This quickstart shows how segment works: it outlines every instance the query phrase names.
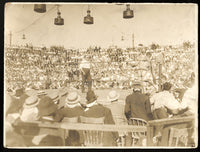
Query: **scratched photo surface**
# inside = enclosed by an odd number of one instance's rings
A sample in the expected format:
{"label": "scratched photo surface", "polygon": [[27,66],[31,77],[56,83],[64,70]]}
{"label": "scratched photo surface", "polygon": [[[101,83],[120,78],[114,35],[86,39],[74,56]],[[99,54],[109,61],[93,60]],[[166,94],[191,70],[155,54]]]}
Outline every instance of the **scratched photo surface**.
{"label": "scratched photo surface", "polygon": [[82,3],[45,3],[6,3],[4,11],[5,20],[4,27],[4,147],[9,148],[119,148],[193,148],[198,147],[198,38],[198,5],[191,3]]}

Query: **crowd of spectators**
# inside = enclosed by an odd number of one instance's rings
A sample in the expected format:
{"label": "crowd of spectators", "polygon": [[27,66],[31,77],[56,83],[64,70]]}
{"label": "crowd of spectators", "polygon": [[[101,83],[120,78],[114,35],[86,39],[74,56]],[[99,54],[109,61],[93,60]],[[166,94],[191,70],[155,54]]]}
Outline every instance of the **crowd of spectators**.
{"label": "crowd of spectators", "polygon": [[[115,47],[111,47],[107,49],[97,48],[97,47],[85,49],[66,49],[60,46],[53,46],[49,48],[43,47],[21,46],[5,46],[5,77],[8,90],[14,90],[18,87],[21,87],[35,89],[56,89],[68,85],[72,86],[79,89],[81,81],[79,66],[83,58],[88,58],[91,65],[91,74],[93,82],[93,88],[96,89],[113,88],[130,89],[134,80],[142,80],[147,90],[155,89],[158,83],[159,77],[159,63],[162,63],[161,73],[161,77],[162,82],[169,81],[176,87],[183,87],[184,84],[193,72],[195,51],[194,48],[186,50],[181,47],[161,47],[160,49],[152,50],[148,47],[144,48],[140,47],[133,49],[123,49]],[[150,61],[155,79],[155,85],[152,85],[152,75],[149,73],[141,73],[141,71],[145,71],[144,64],[147,68]],[[139,62],[140,58],[143,60],[144,56],[146,60]],[[164,60],[159,61],[161,57]]]}
{"label": "crowd of spectators", "polygon": [[[89,48],[85,50],[77,49],[78,50],[70,49],[67,50],[63,47],[53,46],[50,48],[37,48],[29,46],[10,46],[5,48],[5,72],[6,90],[6,123],[8,126],[6,133],[8,145],[13,146],[17,144],[18,138],[22,138],[20,134],[12,134],[17,136],[13,138],[11,132],[16,132],[12,125],[14,121],[51,121],[60,122],[64,121],[66,117],[72,118],[77,117],[77,122],[83,122],[82,117],[91,118],[103,118],[101,122],[105,124],[128,125],[132,125],[131,118],[138,118],[147,122],[154,119],[160,119],[183,116],[193,115],[196,113],[195,76],[194,68],[195,64],[195,56],[194,47],[186,50],[182,48],[165,47],[154,50],[147,48],[140,47],[133,49],[122,49],[115,47],[107,49],[96,48]],[[36,135],[32,140],[20,139],[18,144],[22,146],[61,146],[62,141],[57,134],[51,135],[49,130],[41,135]],[[82,97],[78,94],[81,84],[80,63],[86,59],[90,64],[90,68],[92,80],[92,90],[88,89],[86,96],[86,103],[82,103]],[[124,140],[126,146],[133,146],[133,134],[122,131],[105,134],[103,146],[116,146]],[[169,127],[157,127],[153,138],[156,145],[166,146],[167,145]],[[69,133],[65,141],[65,146],[86,146],[80,132],[72,131],[67,132]],[[95,90],[106,88],[110,90],[107,94],[107,100],[104,96],[105,103],[99,103]],[[125,98],[119,100],[120,95],[114,88],[127,89],[131,89],[134,91]],[[137,139],[138,146],[146,146],[146,137]],[[190,146],[194,145],[194,130],[188,138]],[[27,94],[28,89],[33,89],[38,94]],[[48,92],[44,89],[49,89],[53,92]],[[194,124],[190,125],[194,129]]]}

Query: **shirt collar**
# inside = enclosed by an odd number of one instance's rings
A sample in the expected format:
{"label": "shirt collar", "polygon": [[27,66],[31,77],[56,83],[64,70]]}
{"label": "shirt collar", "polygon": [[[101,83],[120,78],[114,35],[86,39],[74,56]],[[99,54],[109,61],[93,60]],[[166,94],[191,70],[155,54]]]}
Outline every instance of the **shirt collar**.
{"label": "shirt collar", "polygon": [[97,101],[95,99],[95,101],[86,105],[87,108],[89,108],[95,105],[97,105]]}
{"label": "shirt collar", "polygon": [[73,105],[70,105],[66,103],[65,106],[66,107],[73,108],[77,106],[81,106],[80,103],[77,103]]}

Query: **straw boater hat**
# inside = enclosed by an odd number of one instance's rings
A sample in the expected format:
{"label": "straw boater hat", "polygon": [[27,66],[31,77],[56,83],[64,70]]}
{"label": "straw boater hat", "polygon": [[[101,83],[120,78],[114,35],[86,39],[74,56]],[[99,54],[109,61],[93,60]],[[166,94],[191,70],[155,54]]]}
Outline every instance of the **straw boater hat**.
{"label": "straw boater hat", "polygon": [[67,88],[62,88],[59,92],[60,97],[62,97],[68,94],[68,92]]}
{"label": "straw boater hat", "polygon": [[77,92],[72,92],[70,93],[69,93],[65,101],[66,101],[66,104],[71,105],[73,105],[79,103],[80,99],[80,97]]}
{"label": "straw boater hat", "polygon": [[39,112],[39,116],[41,117],[43,116],[47,116],[51,114],[57,110],[57,105],[53,103],[52,99],[50,97],[46,96],[42,98],[41,99],[37,107],[38,107]]}
{"label": "straw boater hat", "polygon": [[112,102],[113,101],[118,100],[119,96],[119,95],[116,91],[112,90],[114,91],[110,91],[107,97],[108,101]]}
{"label": "straw boater hat", "polygon": [[42,90],[37,92],[37,96],[47,95],[48,94],[44,91]]}
{"label": "straw boater hat", "polygon": [[29,108],[36,107],[37,106],[39,102],[37,96],[32,96],[28,97],[25,101],[25,102],[23,106],[25,108]]}

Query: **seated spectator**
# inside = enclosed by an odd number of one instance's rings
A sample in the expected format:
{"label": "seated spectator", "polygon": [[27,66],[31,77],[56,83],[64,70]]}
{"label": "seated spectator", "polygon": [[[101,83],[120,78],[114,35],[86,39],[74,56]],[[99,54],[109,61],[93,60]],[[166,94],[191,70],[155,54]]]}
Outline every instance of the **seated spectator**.
{"label": "seated spectator", "polygon": [[[116,125],[128,125],[127,119],[126,118],[124,114],[125,105],[123,101],[119,100],[119,96],[120,96],[117,92],[113,90],[114,91],[110,91],[107,97],[108,102],[107,103],[106,107],[108,107],[111,111],[114,120]],[[119,132],[119,136],[120,136],[125,138],[126,134],[125,132]]]}
{"label": "seated spectator", "polygon": [[29,96],[25,93],[23,88],[19,88],[21,89],[17,89],[15,92],[15,95],[14,96],[10,95],[9,97],[11,98],[5,100],[10,100],[10,104],[6,113],[6,114],[15,113],[19,113],[22,108],[25,101]]}
{"label": "seated spectator", "polygon": [[39,104],[37,105],[38,111],[38,116],[40,120],[57,121],[55,120],[54,119],[57,109],[57,105],[55,104],[54,103],[50,97],[46,96],[45,95],[42,99],[41,97]]}
{"label": "seated spectator", "polygon": [[[104,117],[104,124],[115,124],[112,114],[110,109],[105,107],[102,105],[97,103],[97,97],[94,92],[95,91],[90,91],[88,92],[87,93],[87,97],[86,95],[87,103],[86,108],[83,116],[87,117],[91,117],[96,118]],[[104,132],[103,143],[104,146],[116,146],[118,138],[119,138],[118,133],[114,132]]]}
{"label": "seated spectator", "polygon": [[[66,99],[65,102],[66,102],[64,107],[58,110],[56,114],[55,119],[57,121],[62,121],[64,117],[72,118],[73,117],[78,117],[84,114],[84,110],[80,104],[80,97],[77,92],[72,92],[68,94]],[[82,134],[81,133],[74,130],[70,130],[72,131],[69,131],[68,136],[66,140],[66,146],[81,146],[83,142],[82,138]]]}
{"label": "seated spectator", "polygon": [[186,112],[184,111],[187,111],[187,107],[186,107],[183,109],[181,104],[176,100],[173,94],[169,92],[171,88],[172,85],[169,83],[167,82],[162,85],[162,90],[164,91],[155,94],[151,97],[150,101],[153,106],[153,110],[152,108],[154,119],[158,119],[167,118],[171,115],[169,114],[176,115]]}
{"label": "seated spectator", "polygon": [[28,97],[25,101],[25,103],[24,103],[22,112],[20,116],[20,119],[23,121],[29,121],[38,120],[38,110],[37,106],[39,102],[38,98],[35,96],[32,96]]}
{"label": "seated spectator", "polygon": [[[51,129],[47,128],[40,128],[38,135],[34,136],[33,140],[32,138],[32,143],[38,146],[61,146],[63,145],[62,138],[59,136],[58,136],[56,131],[52,131]],[[57,105],[55,104],[54,103],[50,97],[46,96],[45,96],[41,98],[38,105],[37,104],[38,112],[38,120],[43,121],[55,121],[54,119],[56,111],[57,111]]]}
{"label": "seated spectator", "polygon": [[65,100],[65,106],[59,110],[58,111],[56,114],[56,115],[55,119],[59,121],[63,121],[61,120],[65,117],[74,117],[83,115],[84,109],[81,107],[80,102],[80,97],[77,92],[72,92],[68,94],[66,99]]}
{"label": "seated spectator", "polygon": [[133,85],[133,92],[132,94],[127,96],[126,98],[125,111],[126,118],[129,120],[131,118],[139,118],[143,119],[147,121],[152,120],[152,116],[150,104],[149,97],[146,95],[142,93],[143,88],[141,84],[139,82],[135,82]]}
{"label": "seated spectator", "polygon": [[[162,92],[157,93],[152,96],[150,100],[153,105],[153,109],[152,107],[154,119],[160,119],[172,117],[174,115],[176,116],[181,114],[188,110],[188,107],[183,107],[175,98],[173,94],[169,92],[171,88],[172,85],[169,83],[167,82],[162,85]],[[157,138],[158,145],[167,146],[168,144],[168,133],[170,128],[173,127],[177,128],[190,126],[192,124],[188,124],[184,123],[185,124],[178,124],[167,126],[157,126],[155,132],[155,137],[153,138]]]}

